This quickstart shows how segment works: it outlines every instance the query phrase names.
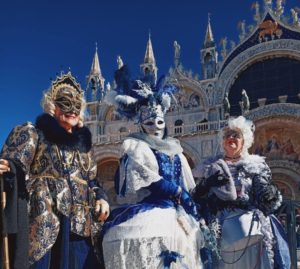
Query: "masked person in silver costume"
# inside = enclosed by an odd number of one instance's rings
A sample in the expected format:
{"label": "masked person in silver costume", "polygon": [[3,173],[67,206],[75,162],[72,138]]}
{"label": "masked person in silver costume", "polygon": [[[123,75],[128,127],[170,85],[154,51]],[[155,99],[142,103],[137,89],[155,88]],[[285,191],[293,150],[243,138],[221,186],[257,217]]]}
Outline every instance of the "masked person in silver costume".
{"label": "masked person in silver costume", "polygon": [[282,197],[277,187],[273,184],[271,171],[263,157],[247,153],[254,140],[254,124],[242,116],[235,118],[229,118],[228,123],[220,132],[220,143],[223,153],[208,159],[196,167],[193,171],[194,176],[200,179],[193,193],[194,200],[198,202],[206,200],[208,207],[208,223],[220,225],[219,244],[220,253],[219,259],[215,259],[211,268],[222,269],[236,269],[240,268],[249,269],[255,268],[260,269],[290,269],[290,259],[288,245],[281,225],[273,214],[281,205]]}
{"label": "masked person in silver costume", "polygon": [[[103,222],[109,216],[109,207],[105,193],[96,180],[97,167],[93,160],[91,149],[91,133],[83,124],[83,115],[85,104],[83,93],[80,86],[70,72],[57,78],[52,84],[49,90],[44,93],[42,104],[45,113],[38,117],[35,124],[29,122],[14,128],[7,139],[1,153],[0,168],[0,174],[3,174],[5,188],[8,194],[16,190],[23,198],[22,202],[26,201],[28,206],[28,222],[29,248],[28,252],[30,268],[44,269],[55,268],[63,269],[72,268],[100,268],[96,256],[96,248],[92,245],[96,244]],[[17,222],[27,217],[25,213]],[[26,246],[26,237],[21,237]],[[11,225],[8,215],[7,225]],[[12,257],[18,257],[19,254],[12,254]],[[14,268],[20,268],[21,265],[15,265]],[[22,268],[27,268],[25,262]],[[18,242],[16,246],[18,251]]]}

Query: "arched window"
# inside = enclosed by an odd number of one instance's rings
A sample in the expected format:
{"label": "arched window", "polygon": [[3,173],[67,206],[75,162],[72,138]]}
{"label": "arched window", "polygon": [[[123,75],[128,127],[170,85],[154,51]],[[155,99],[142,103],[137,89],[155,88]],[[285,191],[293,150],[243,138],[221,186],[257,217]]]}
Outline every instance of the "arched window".
{"label": "arched window", "polygon": [[123,139],[127,136],[128,132],[127,128],[126,127],[122,127],[119,129],[120,135],[120,139],[122,140]]}
{"label": "arched window", "polygon": [[120,133],[123,133],[128,132],[126,127],[121,127],[119,130]]}
{"label": "arched window", "polygon": [[177,119],[179,120],[176,120],[174,126],[175,124],[175,134],[181,134],[182,132],[183,121],[181,119]]}

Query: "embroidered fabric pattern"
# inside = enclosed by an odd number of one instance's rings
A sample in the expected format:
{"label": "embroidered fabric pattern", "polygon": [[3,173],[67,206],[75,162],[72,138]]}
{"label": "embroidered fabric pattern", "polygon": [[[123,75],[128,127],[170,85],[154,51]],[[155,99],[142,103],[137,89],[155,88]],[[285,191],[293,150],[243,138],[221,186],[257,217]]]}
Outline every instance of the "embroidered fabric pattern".
{"label": "embroidered fabric pattern", "polygon": [[[227,216],[236,212],[245,210],[245,213],[256,208],[258,215],[258,219],[261,226],[260,231],[263,236],[262,245],[258,244],[248,247],[241,260],[237,261],[234,266],[239,266],[240,264],[250,264],[251,256],[256,255],[261,252],[261,262],[268,268],[273,268],[274,260],[274,254],[273,250],[274,242],[274,236],[272,230],[270,219],[268,215],[278,208],[281,202],[281,196],[278,190],[272,187],[271,180],[271,172],[263,158],[253,155],[248,155],[237,162],[228,164],[229,170],[234,180],[234,184],[237,194],[237,200],[227,202],[219,199],[220,203],[219,212],[217,217],[222,217],[223,221]],[[216,163],[219,157],[209,160],[202,168],[203,170],[202,174],[210,175],[212,165]],[[224,260],[229,261],[233,261],[240,257],[243,250],[239,252],[222,252],[225,256]],[[272,198],[268,203],[267,199],[262,202],[265,193],[268,193]],[[222,264],[222,268],[231,268],[232,265]],[[231,205],[226,208],[226,204]]]}
{"label": "embroidered fabric pattern", "polygon": [[[70,217],[71,231],[81,236],[98,236],[102,227],[93,217],[92,209],[95,202],[95,192],[98,187],[90,189],[88,185],[88,180],[94,180],[96,176],[96,165],[91,160],[90,153],[86,153],[77,151],[68,147],[63,147],[59,150],[56,145],[47,141],[42,132],[29,123],[21,126],[17,126],[12,132],[3,147],[2,158],[14,160],[19,160],[20,166],[26,174],[26,187],[29,193],[29,226],[30,250],[29,254],[31,263],[38,260],[52,247],[56,240],[59,230],[59,218],[61,214]],[[63,159],[61,150],[63,149],[64,157]]]}

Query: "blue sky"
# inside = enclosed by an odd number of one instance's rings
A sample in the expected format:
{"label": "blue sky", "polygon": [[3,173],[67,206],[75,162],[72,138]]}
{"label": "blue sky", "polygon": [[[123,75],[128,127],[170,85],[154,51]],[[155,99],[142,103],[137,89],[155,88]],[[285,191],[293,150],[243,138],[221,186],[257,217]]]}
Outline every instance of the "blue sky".
{"label": "blue sky", "polygon": [[[116,55],[121,55],[123,61],[129,65],[133,74],[138,75],[139,67],[143,60],[149,29],[151,32],[152,42],[159,71],[159,75],[166,73],[173,64],[173,43],[175,39],[181,46],[181,62],[186,69],[192,69],[194,73],[201,73],[200,58],[200,50],[203,42],[207,24],[207,14],[210,13],[213,32],[217,45],[223,36],[236,41],[238,37],[237,23],[244,19],[250,24],[254,13],[251,9],[252,0],[163,0],[159,1],[131,0],[38,0],[2,0],[0,4],[0,105],[1,120],[0,145],[4,143],[6,136],[15,125],[28,121],[35,121],[36,116],[42,112],[40,102],[43,91],[49,87],[51,82],[62,69],[66,71],[70,68],[81,84],[85,88],[85,77],[89,72],[95,50],[95,42],[98,42],[98,50],[102,72],[106,82],[112,81],[113,73],[116,68]],[[286,0],[285,9],[287,13],[291,7],[300,6],[300,0]]]}

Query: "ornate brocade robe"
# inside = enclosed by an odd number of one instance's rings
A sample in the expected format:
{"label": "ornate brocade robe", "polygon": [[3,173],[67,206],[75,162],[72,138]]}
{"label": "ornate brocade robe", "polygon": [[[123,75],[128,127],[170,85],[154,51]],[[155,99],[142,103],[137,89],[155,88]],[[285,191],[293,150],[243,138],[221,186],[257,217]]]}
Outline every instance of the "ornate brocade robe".
{"label": "ornate brocade robe", "polygon": [[88,237],[97,238],[101,229],[101,224],[97,222],[93,213],[93,209],[96,199],[105,198],[105,194],[97,183],[96,178],[97,167],[92,158],[91,153],[91,135],[89,131],[86,127],[74,129],[72,134],[67,133],[64,129],[60,127],[55,119],[47,114],[44,114],[37,118],[36,126],[30,123],[28,123],[15,127],[10,134],[2,150],[1,158],[8,159],[23,170],[26,176],[25,182],[29,197],[28,207],[29,219],[29,252],[30,262],[32,263],[40,259],[45,253],[51,249],[57,238],[60,227],[60,217],[63,215],[69,218],[70,222],[70,231],[83,237]]}

